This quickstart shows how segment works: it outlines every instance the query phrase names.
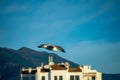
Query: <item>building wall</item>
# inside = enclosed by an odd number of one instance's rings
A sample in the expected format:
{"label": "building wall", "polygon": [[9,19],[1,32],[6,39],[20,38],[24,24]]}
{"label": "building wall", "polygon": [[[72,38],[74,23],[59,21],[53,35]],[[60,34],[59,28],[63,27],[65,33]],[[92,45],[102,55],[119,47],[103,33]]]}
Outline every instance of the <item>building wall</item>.
{"label": "building wall", "polygon": [[[36,70],[37,70],[35,74],[29,74],[31,73],[25,74],[21,74],[21,80],[24,80],[22,79],[26,77],[28,80],[32,80],[32,77],[35,77],[35,80],[42,80],[42,76],[46,77],[45,78],[45,80],[54,80],[54,76],[57,76],[57,80],[59,80],[59,76],[62,76],[63,80],[70,80],[70,76],[74,76],[74,80],[75,80],[75,76],[79,76],[79,80],[102,80],[102,75],[101,77],[102,73],[98,72],[96,71],[98,70],[92,70],[90,66],[85,66],[81,67],[82,71],[80,72],[68,72],[69,70],[69,68],[65,70],[51,70],[51,68],[49,72],[41,72],[42,67],[37,67]],[[31,68],[27,69],[23,69],[23,71],[26,70],[28,70],[29,72],[34,69],[29,69]],[[93,78],[94,76],[95,78],[96,79]]]}
{"label": "building wall", "polygon": [[103,73],[97,72],[97,80],[102,80],[102,74]]}
{"label": "building wall", "polygon": [[25,80],[24,79],[22,79],[26,77],[28,80],[32,80],[32,77],[35,77],[35,80],[42,80],[42,76],[46,77],[45,78],[45,80],[54,80],[54,76],[57,76],[57,80],[59,80],[59,76],[62,76],[63,78],[63,80],[70,80],[70,76],[74,76],[74,80],[75,80],[75,76],[79,76],[79,80],[94,80],[94,79],[91,78],[95,76],[95,80],[101,80],[102,80],[102,78],[101,73],[96,71],[95,73],[95,70],[89,70],[89,73],[88,71],[82,72],[68,72],[68,70],[52,70],[49,72],[41,72],[40,69],[42,68],[38,67],[37,66],[37,70],[36,74],[21,74],[21,80]]}
{"label": "building wall", "polygon": [[46,77],[45,78],[45,80],[49,80],[49,73],[45,72],[43,73],[41,73],[37,76],[39,76],[39,80],[42,80],[42,76]]}
{"label": "building wall", "polygon": [[91,73],[86,72],[88,73],[83,73],[83,80],[102,80],[102,77],[100,72],[92,72],[94,73],[90,72]]}
{"label": "building wall", "polygon": [[59,80],[59,76],[63,76],[63,80],[68,80],[67,77],[67,70],[51,70],[50,76],[51,74],[51,80],[54,80],[54,76],[57,76],[57,79]]}
{"label": "building wall", "polygon": [[[35,74],[21,74],[21,80],[28,80],[26,79],[31,80],[32,80],[32,77],[36,78],[34,77],[36,77]],[[34,78],[34,80],[35,80],[35,79]]]}
{"label": "building wall", "polygon": [[79,80],[83,80],[82,77],[82,72],[69,72],[68,75],[68,79],[66,80],[70,80],[70,76],[74,76],[74,80],[75,80],[75,76],[79,76]]}
{"label": "building wall", "polygon": [[36,80],[40,80],[40,77],[39,76],[41,71],[41,67],[37,67],[36,70],[37,68],[36,76]]}

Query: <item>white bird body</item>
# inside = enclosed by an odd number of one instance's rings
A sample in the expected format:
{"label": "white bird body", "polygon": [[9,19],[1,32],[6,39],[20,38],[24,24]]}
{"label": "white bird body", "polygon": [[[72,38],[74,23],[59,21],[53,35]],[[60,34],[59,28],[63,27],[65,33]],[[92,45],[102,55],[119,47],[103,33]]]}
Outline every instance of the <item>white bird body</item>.
{"label": "white bird body", "polygon": [[59,50],[55,47],[53,47],[53,51],[57,51]]}

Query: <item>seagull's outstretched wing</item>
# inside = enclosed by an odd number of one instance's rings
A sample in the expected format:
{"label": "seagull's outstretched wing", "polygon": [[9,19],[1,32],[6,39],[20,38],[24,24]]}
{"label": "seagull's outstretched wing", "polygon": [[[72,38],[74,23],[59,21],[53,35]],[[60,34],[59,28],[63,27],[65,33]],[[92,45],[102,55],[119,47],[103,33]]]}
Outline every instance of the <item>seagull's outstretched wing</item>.
{"label": "seagull's outstretched wing", "polygon": [[54,47],[55,47],[62,52],[66,53],[65,52],[65,50],[60,46],[54,45]]}
{"label": "seagull's outstretched wing", "polygon": [[42,44],[38,46],[38,48],[42,48],[44,44]]}

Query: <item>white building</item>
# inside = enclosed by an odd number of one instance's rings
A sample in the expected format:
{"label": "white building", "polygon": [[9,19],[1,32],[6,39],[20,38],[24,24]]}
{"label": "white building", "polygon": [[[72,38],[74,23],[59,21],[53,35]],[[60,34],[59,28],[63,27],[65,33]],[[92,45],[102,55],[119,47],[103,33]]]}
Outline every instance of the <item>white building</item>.
{"label": "white building", "polygon": [[101,73],[96,70],[92,70],[91,67],[92,66],[87,65],[79,66],[75,68],[71,68],[69,63],[65,62],[67,63],[62,63],[54,64],[52,56],[49,56],[49,64],[47,65],[43,65],[39,66],[34,69],[30,68],[27,69],[23,68],[21,70],[21,80],[101,80],[102,78]]}

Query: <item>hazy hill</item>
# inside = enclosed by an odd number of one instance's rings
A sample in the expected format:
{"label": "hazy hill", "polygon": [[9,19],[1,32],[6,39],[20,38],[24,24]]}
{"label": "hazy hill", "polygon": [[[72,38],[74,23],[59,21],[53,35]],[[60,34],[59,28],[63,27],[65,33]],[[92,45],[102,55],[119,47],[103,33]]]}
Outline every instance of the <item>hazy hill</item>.
{"label": "hazy hill", "polygon": [[[42,52],[36,51],[29,48],[23,47],[17,50],[6,48],[1,48],[0,46],[0,80],[19,80],[20,72],[21,67],[35,67],[41,65],[41,62],[45,63],[43,64],[48,64],[48,56],[51,55],[53,56],[54,60],[55,63],[62,62],[66,62],[66,61],[70,63],[72,67],[73,66],[77,66],[78,64],[75,63],[67,60],[57,55],[58,54],[44,52],[44,51]],[[102,80],[120,80],[120,74],[103,74]]]}
{"label": "hazy hill", "polygon": [[15,80],[16,78],[19,79],[20,72],[20,68],[23,67],[35,67],[41,65],[41,62],[45,64],[48,64],[48,56],[51,55],[53,56],[54,60],[55,63],[62,62],[66,62],[66,61],[70,63],[72,67],[73,66],[77,66],[78,65],[61,57],[56,54],[52,53],[43,52],[39,52],[31,49],[29,48],[23,47],[17,50],[6,48],[0,48],[0,80]]}
{"label": "hazy hill", "polygon": [[104,74],[103,72],[102,76],[102,80],[120,80],[120,74]]}

